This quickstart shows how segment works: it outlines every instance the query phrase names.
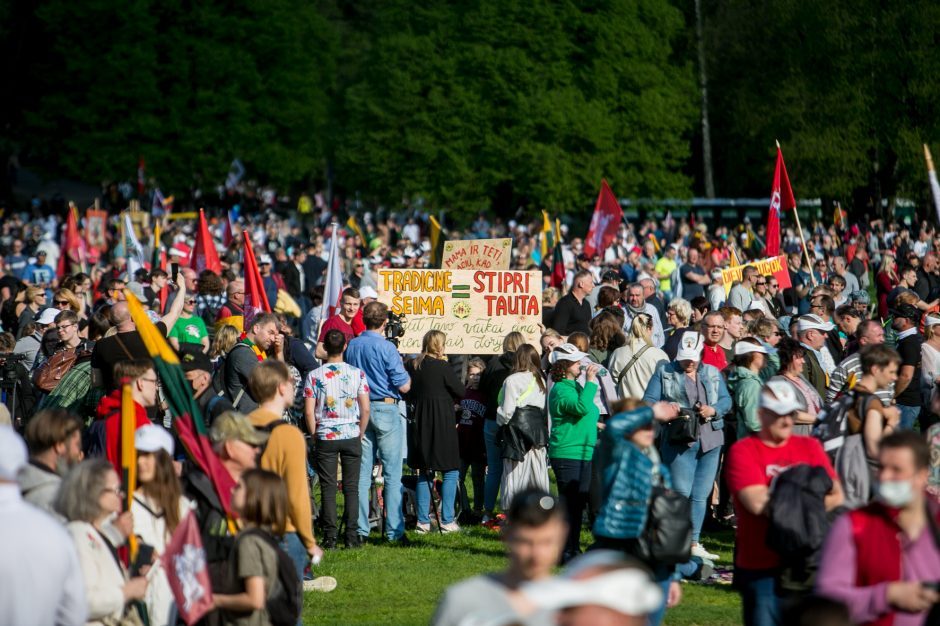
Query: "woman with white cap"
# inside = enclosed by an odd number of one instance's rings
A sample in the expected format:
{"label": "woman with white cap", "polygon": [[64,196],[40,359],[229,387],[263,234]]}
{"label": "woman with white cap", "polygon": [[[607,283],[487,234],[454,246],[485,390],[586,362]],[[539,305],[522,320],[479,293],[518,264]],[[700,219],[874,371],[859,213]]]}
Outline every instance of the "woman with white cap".
{"label": "woman with white cap", "polygon": [[760,373],[764,366],[767,358],[767,351],[759,340],[747,336],[735,343],[734,354],[731,371],[728,377],[728,386],[734,400],[734,414],[737,424],[737,438],[741,439],[749,434],[759,431],[761,427],[757,412],[762,384]]}
{"label": "woman with white cap", "polygon": [[683,335],[675,361],[659,363],[647,387],[643,400],[651,404],[662,401],[671,402],[680,410],[680,418],[673,420],[663,434],[662,461],[669,466],[676,491],[690,498],[692,505],[692,556],[716,560],[718,555],[710,553],[698,542],[707,507],[707,503],[718,469],[721,450],[724,443],[723,418],[732,408],[732,402],[723,377],[717,368],[700,362],[704,340],[699,333],[688,331]]}
{"label": "woman with white cap", "polygon": [[562,561],[566,562],[580,554],[580,535],[583,511],[588,499],[591,481],[591,463],[597,438],[597,426],[600,413],[594,401],[598,388],[597,378],[600,366],[594,363],[585,366],[585,382],[583,386],[576,381],[582,369],[581,361],[588,355],[567,342],[557,347],[550,356],[550,375],[554,382],[549,395],[549,404],[552,427],[550,437],[550,456],[560,496],[565,500],[569,527]]}
{"label": "woman with white cap", "polygon": [[[135,433],[135,447],[137,451],[137,486],[130,509],[134,520],[133,532],[139,539],[141,545],[152,547],[155,559],[162,555],[173,532],[190,508],[190,502],[181,495],[182,489],[176,474],[172,457],[174,450],[174,441],[172,435],[160,426],[150,424],[140,427]],[[176,623],[176,610],[171,589],[158,559],[147,576],[150,582],[145,599],[151,626],[162,626]]]}

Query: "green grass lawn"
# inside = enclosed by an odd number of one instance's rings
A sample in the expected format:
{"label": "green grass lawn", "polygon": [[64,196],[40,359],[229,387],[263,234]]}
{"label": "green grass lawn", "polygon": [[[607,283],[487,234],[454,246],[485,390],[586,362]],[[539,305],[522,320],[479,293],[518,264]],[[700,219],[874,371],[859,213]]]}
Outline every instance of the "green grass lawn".
{"label": "green grass lawn", "polygon": [[[497,533],[480,527],[471,527],[450,535],[407,533],[414,544],[409,548],[392,547],[380,542],[368,545],[359,550],[337,550],[328,552],[322,564],[314,570],[316,574],[334,576],[338,582],[338,588],[330,594],[308,593],[305,598],[304,623],[322,625],[349,625],[414,626],[428,623],[440,596],[447,586],[464,578],[505,568],[504,551]],[[666,625],[713,626],[740,624],[740,598],[729,586],[683,583],[683,603],[666,613]],[[702,543],[722,556],[720,563],[731,562],[732,538],[730,532],[704,538]],[[588,532],[582,534],[582,543],[586,546],[592,541]]]}

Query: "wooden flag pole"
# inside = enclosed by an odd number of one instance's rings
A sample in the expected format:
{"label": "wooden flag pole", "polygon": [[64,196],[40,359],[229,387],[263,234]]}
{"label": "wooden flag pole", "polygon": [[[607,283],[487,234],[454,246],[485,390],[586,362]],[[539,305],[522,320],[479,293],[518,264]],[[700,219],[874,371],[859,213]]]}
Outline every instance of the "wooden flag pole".
{"label": "wooden flag pole", "polygon": [[[804,255],[809,267],[810,275],[814,287],[817,286],[817,282],[813,273],[813,267],[812,262],[809,256],[805,238],[802,229],[798,212],[798,206],[794,206],[793,211],[798,231],[798,235],[802,243]],[[780,145],[778,140],[775,140],[776,146],[779,150]]]}

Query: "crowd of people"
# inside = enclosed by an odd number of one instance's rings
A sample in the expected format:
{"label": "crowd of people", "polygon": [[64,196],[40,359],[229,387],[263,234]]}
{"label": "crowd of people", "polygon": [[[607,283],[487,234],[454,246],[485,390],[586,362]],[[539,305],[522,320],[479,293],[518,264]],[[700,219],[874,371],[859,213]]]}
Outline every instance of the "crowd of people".
{"label": "crowd of people", "polygon": [[[541,223],[479,218],[450,238],[513,237],[512,268],[543,270],[542,341],[533,346],[517,331],[503,337],[500,355],[447,355],[445,332],[428,330],[418,354],[401,354],[388,338],[389,310],[378,298],[377,269],[429,267],[433,252],[423,214],[367,214],[339,228],[328,212],[283,215],[272,210],[212,220],[222,271],[190,269],[194,230],[183,221],[169,222],[157,241],[148,220],[137,220],[146,260],[169,250],[170,264],[136,267],[121,236],[103,250],[62,245],[60,218],[9,214],[2,225],[3,274],[0,278],[0,390],[9,427],[0,428],[0,539],[9,555],[0,586],[0,623],[120,623],[142,613],[154,625],[176,624],[180,614],[160,558],[190,512],[198,522],[215,603],[205,623],[268,624],[299,619],[292,587],[328,593],[339,583],[314,569],[333,549],[356,549],[368,541],[409,546],[408,529],[432,538],[478,524],[501,532],[509,558],[507,571],[460,582],[445,593],[431,622],[442,625],[503,623],[656,624],[682,600],[682,580],[709,580],[722,558],[707,546],[709,529],[735,529],[734,578],[745,625],[796,624],[825,614],[832,624],[927,624],[938,617],[940,565],[940,237],[932,227],[875,222],[842,230],[817,224],[806,240],[784,233],[785,268],[768,276],[749,264],[730,285],[724,268],[764,256],[763,226],[712,227],[686,219],[624,223],[611,245],[590,256],[572,232],[560,245],[566,278],[561,282],[541,244]],[[218,463],[233,488],[225,495],[183,448],[168,397],[170,382],[145,343],[135,313],[137,302],[178,358]],[[246,310],[243,230],[252,241],[271,313]],[[127,498],[121,433],[126,393],[133,403],[136,490]],[[344,283],[339,309],[324,317],[323,284],[334,238]],[[139,560],[129,561],[126,546],[133,543]]]}

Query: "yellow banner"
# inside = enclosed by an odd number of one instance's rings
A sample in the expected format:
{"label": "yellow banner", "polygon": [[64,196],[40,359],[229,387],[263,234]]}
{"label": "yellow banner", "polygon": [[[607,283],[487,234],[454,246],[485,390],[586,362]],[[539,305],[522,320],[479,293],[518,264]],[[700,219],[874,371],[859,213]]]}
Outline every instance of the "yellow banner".
{"label": "yellow banner", "polygon": [[774,275],[777,279],[781,290],[791,286],[789,276],[787,265],[786,255],[766,258],[731,267],[726,268],[722,270],[722,280],[726,295],[729,293],[734,283],[742,280],[744,269],[748,267],[756,267],[760,275],[767,276]]}
{"label": "yellow banner", "polygon": [[172,213],[166,216],[165,215],[165,219],[171,220],[186,219],[198,219],[198,212],[180,212],[178,213]]}
{"label": "yellow banner", "polygon": [[509,269],[512,243],[512,238],[503,238],[501,239],[458,240],[444,242],[444,252],[441,267],[445,269],[457,270],[462,269],[485,269],[502,270]]}
{"label": "yellow banner", "polygon": [[405,335],[399,340],[399,351],[406,354],[420,352],[423,337],[430,330],[440,330],[446,334],[446,350],[448,354],[501,354],[503,338],[512,331],[521,332],[527,342],[540,349],[542,274],[536,271],[426,270],[381,269],[378,278],[379,301],[389,306],[392,311],[405,316]]}

